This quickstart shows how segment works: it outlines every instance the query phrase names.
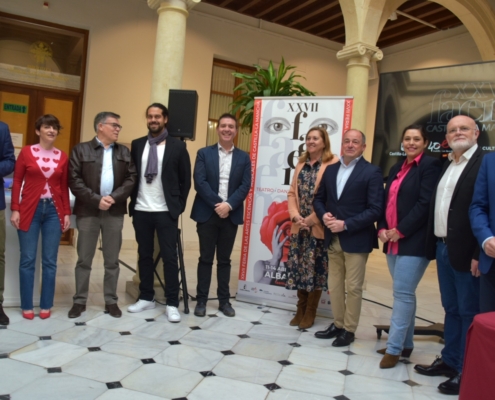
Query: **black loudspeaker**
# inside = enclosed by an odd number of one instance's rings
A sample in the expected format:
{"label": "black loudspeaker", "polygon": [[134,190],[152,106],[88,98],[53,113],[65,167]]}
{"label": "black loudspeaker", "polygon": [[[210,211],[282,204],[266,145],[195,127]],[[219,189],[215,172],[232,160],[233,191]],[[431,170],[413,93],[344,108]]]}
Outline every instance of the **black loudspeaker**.
{"label": "black loudspeaker", "polygon": [[169,135],[190,140],[195,140],[196,121],[197,117],[198,99],[198,95],[196,91],[192,90],[178,90],[170,89],[168,105],[169,115],[167,127]]}

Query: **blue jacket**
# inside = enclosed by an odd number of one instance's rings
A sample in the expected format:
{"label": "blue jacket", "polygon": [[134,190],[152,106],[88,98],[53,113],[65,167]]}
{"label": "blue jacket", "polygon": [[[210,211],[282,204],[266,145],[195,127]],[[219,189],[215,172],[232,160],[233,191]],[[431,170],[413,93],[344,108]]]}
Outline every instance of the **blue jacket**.
{"label": "blue jacket", "polygon": [[[314,199],[313,206],[318,218],[322,220],[324,213],[329,212],[339,220],[344,220],[347,230],[337,233],[343,251],[350,253],[370,253],[373,248],[378,248],[378,240],[375,222],[382,217],[384,193],[382,172],[380,168],[361,158],[356,164],[343,189],[340,198],[337,198],[337,176],[341,163],[337,163],[327,167],[322,178],[318,191]],[[325,227],[325,248],[331,243],[333,233]]]}
{"label": "blue jacket", "polygon": [[[206,222],[214,212],[215,204],[220,203],[223,201],[218,194],[219,188],[219,163],[218,144],[200,149],[198,152],[193,175],[196,194],[191,213],[191,218],[197,222]],[[251,164],[248,154],[237,148],[234,149],[228,187],[228,196],[227,201],[232,208],[229,217],[234,224],[239,225],[243,224],[243,218],[244,210],[243,203],[250,189],[251,183]]]}
{"label": "blue jacket", "polygon": [[[472,230],[481,248],[484,241],[488,238],[495,235],[495,153],[491,153],[484,156],[478,174],[474,189],[472,201],[469,211]],[[479,263],[479,270],[484,274],[488,273],[493,263],[494,259],[489,256],[480,248]]]}
{"label": "blue jacket", "polygon": [[4,187],[4,183],[3,178],[13,172],[15,164],[15,160],[14,149],[12,142],[8,125],[0,121],[0,176],[1,180],[0,195],[0,210],[4,210],[6,208]]}

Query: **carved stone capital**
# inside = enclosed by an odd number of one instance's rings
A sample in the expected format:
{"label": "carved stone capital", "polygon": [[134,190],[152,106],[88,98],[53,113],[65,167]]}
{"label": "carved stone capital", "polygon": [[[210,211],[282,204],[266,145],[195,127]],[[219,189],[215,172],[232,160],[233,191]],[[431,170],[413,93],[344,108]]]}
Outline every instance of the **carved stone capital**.
{"label": "carved stone capital", "polygon": [[360,42],[358,42],[351,45],[344,46],[342,50],[337,53],[337,59],[341,61],[345,60],[354,59],[360,59],[362,60],[367,59],[368,65],[370,61],[380,61],[383,57],[383,53],[378,47],[367,44]]}
{"label": "carved stone capital", "polygon": [[147,3],[150,8],[157,10],[162,7],[162,3],[165,3],[165,7],[169,7],[177,9],[183,9],[184,11],[188,11],[192,9],[195,5],[202,1],[200,0],[147,0]]}

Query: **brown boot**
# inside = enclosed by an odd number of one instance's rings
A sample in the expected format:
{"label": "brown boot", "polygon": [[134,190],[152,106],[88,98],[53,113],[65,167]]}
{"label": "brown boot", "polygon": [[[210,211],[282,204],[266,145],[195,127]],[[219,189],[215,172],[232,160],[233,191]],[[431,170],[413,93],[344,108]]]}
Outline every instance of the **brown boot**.
{"label": "brown boot", "polygon": [[307,302],[309,293],[305,290],[297,290],[298,301],[296,314],[292,320],[290,322],[290,326],[298,326],[302,319],[306,310]]}
{"label": "brown boot", "polygon": [[313,292],[309,292],[306,309],[305,313],[303,318],[299,324],[299,329],[306,329],[311,327],[314,323],[318,306],[322,291],[320,290],[314,290]]}
{"label": "brown boot", "polygon": [[380,362],[379,367],[382,369],[386,369],[395,367],[399,361],[400,357],[400,355],[391,355],[387,353],[386,352],[384,356]]}

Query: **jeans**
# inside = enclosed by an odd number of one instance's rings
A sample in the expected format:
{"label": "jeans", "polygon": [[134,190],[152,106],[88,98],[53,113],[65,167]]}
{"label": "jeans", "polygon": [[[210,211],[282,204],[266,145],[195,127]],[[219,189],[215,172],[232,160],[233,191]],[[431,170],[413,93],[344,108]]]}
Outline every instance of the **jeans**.
{"label": "jeans", "polygon": [[414,346],[413,342],[416,308],[416,298],[415,291],[429,263],[425,257],[392,255],[386,254],[387,262],[390,273],[393,279],[393,292],[394,300],[386,353],[393,355],[400,355],[404,348],[412,349]]}
{"label": "jeans", "polygon": [[199,238],[200,248],[200,254],[197,275],[198,280],[197,287],[197,302],[207,303],[212,274],[212,267],[216,250],[217,264],[217,295],[220,306],[229,302],[230,296],[229,286],[231,270],[231,255],[238,227],[228,218],[221,218],[214,212],[209,220],[203,223],[197,223],[197,230]]}
{"label": "jeans", "polygon": [[49,309],[53,307],[53,301],[55,290],[55,283],[57,264],[57,258],[60,240],[62,232],[60,222],[54,205],[52,199],[40,199],[29,228],[28,232],[18,230],[18,234],[20,247],[20,264],[19,268],[20,282],[21,306],[22,310],[33,310],[33,294],[35,267],[37,252],[38,239],[41,231],[42,271],[42,284],[40,306],[41,309]]}
{"label": "jeans", "polygon": [[441,353],[443,361],[448,365],[462,373],[462,368],[464,356],[467,332],[472,322],[475,315],[479,313],[479,279],[472,276],[471,272],[457,271],[451,266],[446,245],[442,241],[438,241],[436,252],[437,268],[441,297],[442,305],[445,311],[444,334],[445,346]]}
{"label": "jeans", "polygon": [[140,294],[139,299],[150,301],[154,300],[154,270],[155,270],[153,257],[154,253],[154,243],[155,231],[157,236],[160,249],[160,254],[163,261],[165,284],[165,292],[166,302],[168,306],[178,307],[179,303],[179,273],[177,248],[178,228],[178,219],[173,219],[168,212],[145,212],[136,210],[133,217],[133,224],[135,231],[136,240],[138,244],[138,260],[140,283]]}

